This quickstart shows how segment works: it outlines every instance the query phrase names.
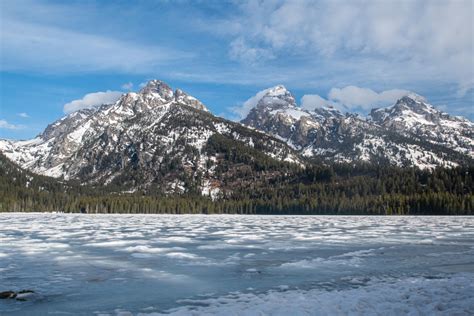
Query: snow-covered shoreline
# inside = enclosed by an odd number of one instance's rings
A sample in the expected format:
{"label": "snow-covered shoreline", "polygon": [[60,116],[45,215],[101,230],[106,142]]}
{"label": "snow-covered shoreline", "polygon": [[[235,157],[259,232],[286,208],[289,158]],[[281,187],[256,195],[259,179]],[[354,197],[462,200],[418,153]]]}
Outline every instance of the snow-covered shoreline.
{"label": "snow-covered shoreline", "polygon": [[[449,277],[431,278],[407,278],[399,280],[390,279],[371,282],[367,285],[343,290],[325,290],[321,289],[305,290],[270,291],[262,294],[246,293],[237,293],[215,298],[199,300],[188,300],[182,301],[185,306],[169,310],[164,313],[142,313],[137,315],[174,315],[178,316],[191,315],[350,315],[469,315],[474,309],[474,273],[459,273]],[[356,277],[353,281],[356,286],[359,281]]]}

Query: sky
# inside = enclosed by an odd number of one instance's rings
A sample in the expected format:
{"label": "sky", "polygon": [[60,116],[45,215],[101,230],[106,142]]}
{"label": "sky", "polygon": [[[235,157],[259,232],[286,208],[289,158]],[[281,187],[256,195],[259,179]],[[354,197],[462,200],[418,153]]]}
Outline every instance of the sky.
{"label": "sky", "polygon": [[429,1],[387,0],[330,0],[268,0],[264,1],[172,0],[103,1],[79,0],[59,1],[5,0],[0,3],[0,138],[27,139],[39,134],[48,124],[72,111],[114,101],[123,93],[139,90],[141,85],[151,79],[159,79],[198,98],[216,115],[237,121],[245,116],[257,95],[269,87],[282,83],[294,94],[299,106],[309,109],[330,104],[344,111],[366,114],[374,107],[389,106],[399,97],[411,91],[424,96],[432,104],[449,113],[474,119],[474,2],[470,0],[433,0]]}

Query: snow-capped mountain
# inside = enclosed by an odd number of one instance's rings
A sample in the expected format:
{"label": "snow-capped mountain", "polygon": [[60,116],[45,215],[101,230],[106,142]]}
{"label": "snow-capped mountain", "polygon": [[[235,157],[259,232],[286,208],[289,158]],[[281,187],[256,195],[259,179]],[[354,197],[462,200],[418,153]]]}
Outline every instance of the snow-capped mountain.
{"label": "snow-capped mountain", "polygon": [[332,108],[326,107],[317,109],[314,111],[308,111],[297,106],[295,99],[289,91],[282,85],[277,86],[268,90],[258,102],[256,106],[252,108],[246,118],[241,121],[244,124],[264,131],[272,134],[288,143],[297,150],[307,149],[312,144],[316,141],[322,141],[325,135],[325,129],[330,127],[334,128],[337,121],[343,117],[342,113]]}
{"label": "snow-capped mountain", "polygon": [[474,158],[474,123],[462,117],[451,116],[444,112],[437,110],[435,107],[428,103],[426,99],[416,94],[411,94],[398,100],[395,105],[385,108],[371,110],[370,118],[379,125],[409,137],[413,137],[455,150],[456,151]]}
{"label": "snow-capped mountain", "polygon": [[353,114],[343,114],[332,107],[322,107],[309,111],[298,107],[292,94],[282,85],[268,89],[241,123],[270,133],[283,140],[304,156],[330,161],[347,162],[359,161],[382,162],[400,166],[416,166],[420,168],[433,168],[437,166],[454,166],[474,158],[474,124],[467,119],[450,116],[429,105],[423,97],[412,93],[398,100],[396,104],[387,108],[373,110],[368,118]]}
{"label": "snow-capped mountain", "polygon": [[211,138],[216,143],[216,135],[232,143],[234,147],[242,145],[279,161],[299,162],[299,158],[285,143],[264,133],[247,128],[240,124],[213,116],[200,101],[180,90],[173,91],[166,83],[157,80],[153,80],[137,93],[125,93],[116,103],[103,105],[97,109],[85,109],[70,114],[48,126],[44,131],[34,139],[26,141],[14,141],[0,140],[0,149],[2,153],[22,167],[39,174],[66,179],[77,179],[85,183],[109,185],[132,189],[145,188],[155,185],[163,192],[188,192],[191,186],[207,195],[216,195],[221,188],[222,179],[215,176],[215,170],[226,157],[214,149],[210,152],[209,146]]}
{"label": "snow-capped mountain", "polygon": [[162,81],[152,80],[138,92],[125,93],[116,103],[103,105],[98,108],[78,110],[51,124],[35,139],[24,141],[0,140],[0,152],[18,165],[35,173],[90,184],[107,185],[120,191],[137,190],[157,190],[164,193],[179,192],[197,192],[215,197],[232,193],[232,188],[244,185],[267,185],[271,179],[286,176],[285,162],[303,165],[306,158],[331,162],[351,162],[363,161],[402,166],[416,166],[423,169],[441,166],[450,167],[474,161],[474,124],[467,119],[451,116],[434,108],[423,98],[414,94],[403,97],[390,107],[373,110],[367,118],[354,114],[344,114],[332,107],[320,107],[310,111],[298,106],[292,94],[282,85],[267,89],[241,124],[213,116],[200,101],[180,90],[174,90]]}

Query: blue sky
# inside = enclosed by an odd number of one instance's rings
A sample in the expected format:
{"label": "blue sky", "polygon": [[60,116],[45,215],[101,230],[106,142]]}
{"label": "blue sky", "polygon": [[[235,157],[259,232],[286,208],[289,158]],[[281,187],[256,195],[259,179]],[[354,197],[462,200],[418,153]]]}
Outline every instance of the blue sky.
{"label": "blue sky", "polygon": [[138,90],[141,83],[154,78],[166,81],[174,88],[180,88],[201,100],[213,113],[236,120],[248,111],[246,100],[265,88],[283,83],[304,107],[311,108],[328,103],[338,105],[342,110],[367,113],[371,107],[389,105],[400,95],[410,90],[424,96],[433,104],[452,114],[474,118],[473,2],[469,0],[389,1],[302,1],[292,0],[243,1],[144,1],[58,1],[6,0],[0,2],[0,138],[28,139],[42,131],[47,124],[62,116],[72,106],[90,106],[106,97],[111,98],[122,92]]}

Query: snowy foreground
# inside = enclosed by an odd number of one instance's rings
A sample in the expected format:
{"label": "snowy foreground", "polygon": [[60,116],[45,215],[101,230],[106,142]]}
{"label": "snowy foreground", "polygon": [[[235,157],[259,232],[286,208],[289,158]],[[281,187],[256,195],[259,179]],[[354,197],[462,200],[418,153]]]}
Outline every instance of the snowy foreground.
{"label": "snowy foreground", "polygon": [[0,291],[34,290],[25,302],[12,299],[0,299],[0,315],[33,315],[54,314],[87,315],[346,315],[467,315],[474,313],[474,217],[346,217],[292,216],[104,215],[34,214],[0,214]]}

